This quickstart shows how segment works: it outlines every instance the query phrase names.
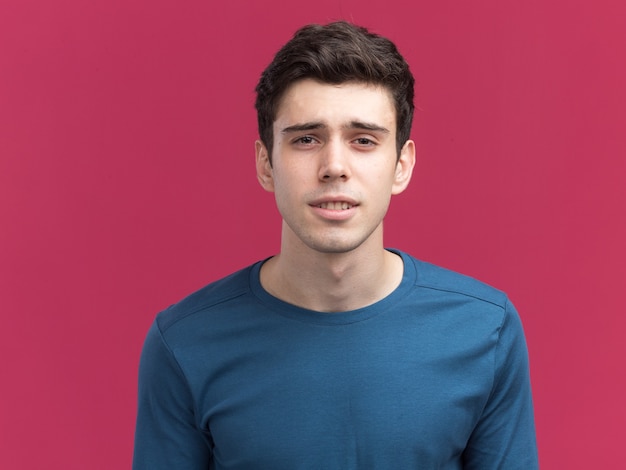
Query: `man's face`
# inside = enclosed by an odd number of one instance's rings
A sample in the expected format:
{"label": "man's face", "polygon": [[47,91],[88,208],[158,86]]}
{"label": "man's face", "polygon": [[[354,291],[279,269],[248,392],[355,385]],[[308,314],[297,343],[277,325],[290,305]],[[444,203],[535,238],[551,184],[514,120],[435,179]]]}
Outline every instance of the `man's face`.
{"label": "man's face", "polygon": [[402,149],[399,160],[396,147],[396,121],[394,104],[388,90],[379,87],[350,82],[339,85],[324,84],[311,80],[303,80],[295,83],[286,91],[281,101],[273,127],[274,141],[271,164],[267,150],[261,142],[256,143],[258,178],[264,188],[275,193],[276,202],[284,221],[283,242],[300,249],[308,249],[326,253],[347,252],[369,244],[374,247],[382,246],[382,221],[388,207],[391,195],[401,193],[408,184],[414,164],[414,144],[409,140]]}

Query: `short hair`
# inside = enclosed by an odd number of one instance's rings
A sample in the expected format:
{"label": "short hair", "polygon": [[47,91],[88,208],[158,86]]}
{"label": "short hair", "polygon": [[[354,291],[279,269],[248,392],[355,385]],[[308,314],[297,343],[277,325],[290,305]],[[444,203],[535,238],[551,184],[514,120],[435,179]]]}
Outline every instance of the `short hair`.
{"label": "short hair", "polygon": [[256,88],[257,95],[255,105],[257,112],[259,137],[267,148],[271,158],[273,143],[273,126],[281,99],[286,90],[295,82],[305,79],[313,79],[322,83],[337,84],[353,82],[382,86],[389,91],[394,101],[396,116],[396,143],[398,155],[410,135],[414,109],[414,78],[407,63],[393,42],[386,38],[370,32],[365,28],[343,21],[339,21],[323,25],[312,24],[303,27],[278,51],[273,60],[263,72]]}

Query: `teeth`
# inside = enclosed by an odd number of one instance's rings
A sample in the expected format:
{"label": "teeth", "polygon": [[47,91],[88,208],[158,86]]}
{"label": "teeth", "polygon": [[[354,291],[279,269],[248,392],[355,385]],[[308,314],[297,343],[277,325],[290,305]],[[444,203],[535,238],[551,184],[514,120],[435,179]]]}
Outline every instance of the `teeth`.
{"label": "teeth", "polygon": [[353,206],[346,202],[325,202],[327,203],[323,203],[318,206],[319,207],[323,209],[336,210],[346,210]]}

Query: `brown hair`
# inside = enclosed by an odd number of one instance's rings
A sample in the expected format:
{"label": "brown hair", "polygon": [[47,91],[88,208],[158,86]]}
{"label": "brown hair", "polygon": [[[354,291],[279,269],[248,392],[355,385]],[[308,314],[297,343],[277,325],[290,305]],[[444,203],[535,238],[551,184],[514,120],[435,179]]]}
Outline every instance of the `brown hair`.
{"label": "brown hair", "polygon": [[410,135],[414,108],[414,79],[405,60],[391,41],[364,28],[344,21],[339,21],[324,26],[315,24],[304,26],[296,32],[293,38],[282,47],[262,74],[256,89],[257,96],[255,104],[257,111],[259,136],[271,155],[273,144],[273,125],[281,99],[287,88],[297,81],[309,78],[324,83],[339,84],[351,81],[379,85],[389,90],[394,100],[397,124],[396,143],[398,154]]}

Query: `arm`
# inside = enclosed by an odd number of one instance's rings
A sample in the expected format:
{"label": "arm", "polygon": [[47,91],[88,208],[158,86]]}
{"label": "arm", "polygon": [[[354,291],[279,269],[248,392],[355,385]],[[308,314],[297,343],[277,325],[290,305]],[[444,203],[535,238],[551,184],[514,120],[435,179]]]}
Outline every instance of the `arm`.
{"label": "arm", "polygon": [[194,410],[194,404],[187,381],[179,365],[164,340],[156,320],[149,331],[144,344],[139,368],[138,406],[133,463],[133,470],[186,469],[192,470],[208,469],[211,457],[210,436],[198,428]]}
{"label": "arm", "polygon": [[507,301],[496,349],[494,382],[491,393],[476,427],[471,436],[464,453],[464,468],[480,470],[502,469],[511,470],[531,470],[538,469],[538,465],[527,349],[520,319],[513,305]]}

